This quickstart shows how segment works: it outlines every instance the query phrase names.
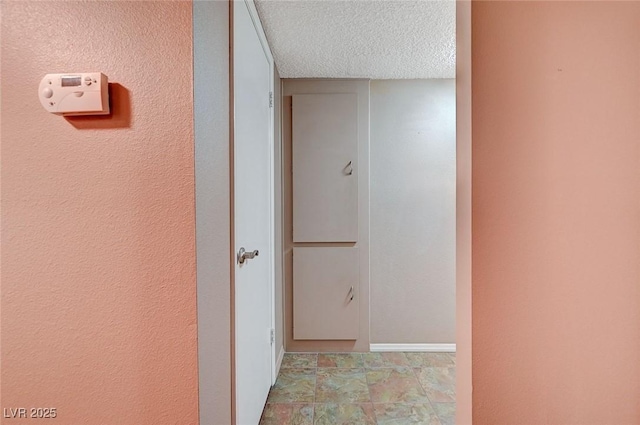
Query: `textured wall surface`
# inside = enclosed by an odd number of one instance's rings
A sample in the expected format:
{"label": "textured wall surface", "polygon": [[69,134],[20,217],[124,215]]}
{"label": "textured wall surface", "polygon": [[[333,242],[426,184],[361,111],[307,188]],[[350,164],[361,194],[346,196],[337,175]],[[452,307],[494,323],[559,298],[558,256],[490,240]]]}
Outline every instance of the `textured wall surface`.
{"label": "textured wall surface", "polygon": [[385,79],[426,78],[453,78],[455,74],[455,1],[425,1],[421,0],[381,1],[291,1],[257,0],[257,8],[282,78],[362,78]]}
{"label": "textured wall surface", "polygon": [[[2,2],[2,134],[2,276],[1,299],[2,328],[1,377],[2,407],[57,407],[57,418],[51,423],[87,425],[198,424],[198,400],[195,257],[192,74],[192,17],[191,2]],[[46,72],[102,71],[111,80],[113,116],[66,118],[47,113],[38,102],[37,86]],[[6,424],[36,421],[32,420],[6,420]]]}
{"label": "textured wall surface", "polygon": [[371,82],[371,201],[370,205],[371,223],[370,231],[371,285],[371,343],[454,343],[456,322],[455,284],[456,192],[456,125],[455,80],[451,79],[428,80],[375,80]]}
{"label": "textured wall surface", "polygon": [[473,2],[473,341],[473,425],[634,425],[640,422],[640,2]]}

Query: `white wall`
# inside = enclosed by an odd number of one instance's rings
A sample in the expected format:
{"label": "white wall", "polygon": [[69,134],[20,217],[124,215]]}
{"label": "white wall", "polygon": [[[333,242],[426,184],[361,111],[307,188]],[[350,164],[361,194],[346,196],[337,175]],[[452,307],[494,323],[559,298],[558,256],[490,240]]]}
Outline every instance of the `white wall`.
{"label": "white wall", "polygon": [[434,80],[380,80],[371,82],[371,252],[371,343],[455,343],[455,308],[456,190],[455,79]]}

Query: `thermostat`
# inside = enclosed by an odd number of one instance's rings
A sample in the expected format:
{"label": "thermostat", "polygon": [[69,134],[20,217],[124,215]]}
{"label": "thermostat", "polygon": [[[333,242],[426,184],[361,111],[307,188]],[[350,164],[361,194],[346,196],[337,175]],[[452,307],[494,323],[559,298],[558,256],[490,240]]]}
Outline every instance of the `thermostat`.
{"label": "thermostat", "polygon": [[108,87],[108,79],[106,75],[98,72],[88,73],[48,74],[42,79],[39,88],[39,96],[41,103],[46,110],[52,113],[68,116],[79,115],[105,115],[110,113]]}

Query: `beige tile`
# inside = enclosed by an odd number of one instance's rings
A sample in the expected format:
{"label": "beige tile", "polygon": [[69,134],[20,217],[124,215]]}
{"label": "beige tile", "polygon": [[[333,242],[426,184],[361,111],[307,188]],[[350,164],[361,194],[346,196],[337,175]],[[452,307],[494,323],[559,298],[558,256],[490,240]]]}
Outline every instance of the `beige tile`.
{"label": "beige tile", "polygon": [[448,353],[452,360],[455,365],[456,362],[456,353]]}
{"label": "beige tile", "polygon": [[370,402],[370,397],[365,374],[363,369],[319,368],[317,372],[316,397],[316,403],[353,403]]}
{"label": "beige tile", "polygon": [[360,368],[364,367],[364,364],[361,353],[318,353],[317,367],[320,368]]}
{"label": "beige tile", "polygon": [[369,387],[372,402],[377,403],[407,403],[428,402],[427,396],[417,380],[412,370],[409,368],[397,367],[399,368],[382,368],[367,370],[367,380]]}
{"label": "beige tile", "polygon": [[456,378],[455,367],[428,367],[426,368],[416,368],[414,371],[420,383],[426,392],[431,402],[439,403],[440,402],[456,402],[456,392],[455,388]]}
{"label": "beige tile", "polygon": [[308,405],[293,405],[292,414],[291,425],[312,425],[313,423],[314,406],[310,404]]}
{"label": "beige tile", "polygon": [[287,425],[291,423],[292,405],[290,404],[275,404],[267,403],[265,407],[260,421],[260,425]]}
{"label": "beige tile", "polygon": [[381,404],[374,404],[374,410],[377,420],[377,425],[441,425],[438,417],[429,403],[385,403]]}
{"label": "beige tile", "polygon": [[[411,425],[415,424],[436,425],[455,425],[455,353],[395,353],[286,353],[277,382],[270,392],[260,425],[359,425]],[[309,367],[295,367],[301,365]]]}
{"label": "beige tile", "polygon": [[267,403],[264,410],[260,423],[260,425],[313,425],[313,404],[281,404]]}
{"label": "beige tile", "polygon": [[456,403],[432,403],[434,410],[438,416],[442,425],[455,425]]}
{"label": "beige tile", "polygon": [[415,368],[418,367],[449,367],[454,365],[454,362],[451,356],[447,353],[437,353],[415,352],[407,352],[406,356],[411,366]]}
{"label": "beige tile", "polygon": [[403,366],[409,366],[409,363],[404,353],[400,352],[376,352],[374,353],[364,353],[362,354],[364,362],[366,368],[394,367]]}
{"label": "beige tile", "polygon": [[313,368],[317,367],[317,361],[318,353],[285,353],[281,365],[281,369],[300,368]]}
{"label": "beige tile", "polygon": [[312,403],[314,400],[315,386],[316,380],[315,369],[281,369],[278,377],[268,396],[268,402],[273,403]]}
{"label": "beige tile", "polygon": [[376,421],[373,409],[372,403],[346,404],[340,404],[333,403],[329,404],[315,404],[314,425],[376,425]]}

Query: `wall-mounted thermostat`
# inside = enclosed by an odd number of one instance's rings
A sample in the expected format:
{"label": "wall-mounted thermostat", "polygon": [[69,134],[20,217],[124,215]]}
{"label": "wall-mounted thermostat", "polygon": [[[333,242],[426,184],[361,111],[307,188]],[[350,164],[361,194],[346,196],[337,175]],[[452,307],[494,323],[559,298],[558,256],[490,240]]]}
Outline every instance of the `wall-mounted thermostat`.
{"label": "wall-mounted thermostat", "polygon": [[108,77],[100,72],[88,73],[48,74],[42,79],[39,88],[39,98],[44,108],[49,112],[64,115],[105,115],[110,113],[108,87]]}

